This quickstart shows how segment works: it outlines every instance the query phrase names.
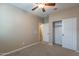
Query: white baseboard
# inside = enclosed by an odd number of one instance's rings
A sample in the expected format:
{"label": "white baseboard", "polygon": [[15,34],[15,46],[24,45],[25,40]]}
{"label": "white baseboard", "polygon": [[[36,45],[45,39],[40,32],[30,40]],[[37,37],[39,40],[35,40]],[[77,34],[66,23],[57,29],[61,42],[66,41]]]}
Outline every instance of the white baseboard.
{"label": "white baseboard", "polygon": [[53,45],[53,43],[49,43],[49,45]]}
{"label": "white baseboard", "polygon": [[16,52],[21,50],[25,48],[27,48],[40,43],[41,42],[35,42],[37,43],[33,43],[29,45],[19,48],[9,52],[1,54],[1,56],[3,56]]}
{"label": "white baseboard", "polygon": [[41,43],[50,45],[54,45],[52,43],[43,41]]}

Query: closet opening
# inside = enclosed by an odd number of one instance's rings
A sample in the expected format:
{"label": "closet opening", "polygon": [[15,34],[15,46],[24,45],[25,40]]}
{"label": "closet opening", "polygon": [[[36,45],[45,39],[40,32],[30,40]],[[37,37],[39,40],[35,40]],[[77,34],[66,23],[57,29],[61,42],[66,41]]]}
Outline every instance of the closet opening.
{"label": "closet opening", "polygon": [[62,20],[58,21],[54,21],[53,24],[53,44],[56,45],[62,46]]}

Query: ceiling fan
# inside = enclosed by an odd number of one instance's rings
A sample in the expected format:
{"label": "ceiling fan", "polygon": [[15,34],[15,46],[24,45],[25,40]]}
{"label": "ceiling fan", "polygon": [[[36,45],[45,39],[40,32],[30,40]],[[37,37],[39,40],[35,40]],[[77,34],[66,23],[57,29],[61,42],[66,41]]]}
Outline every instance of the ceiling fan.
{"label": "ceiling fan", "polygon": [[35,3],[36,6],[31,10],[33,11],[37,9],[37,8],[41,8],[43,12],[46,12],[45,7],[46,6],[55,6],[57,4],[55,3]]}

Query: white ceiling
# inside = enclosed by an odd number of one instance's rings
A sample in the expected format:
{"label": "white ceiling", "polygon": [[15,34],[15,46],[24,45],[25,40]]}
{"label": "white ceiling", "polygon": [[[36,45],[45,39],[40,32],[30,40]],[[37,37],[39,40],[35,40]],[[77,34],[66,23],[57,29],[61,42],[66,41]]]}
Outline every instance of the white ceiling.
{"label": "white ceiling", "polygon": [[[56,6],[54,7],[45,7],[46,11],[47,12],[42,12],[41,8],[40,10],[39,8],[34,11],[32,11],[33,5],[32,3],[13,3],[10,5],[13,5],[20,8],[25,10],[26,11],[31,12],[31,13],[39,16],[44,17],[52,13],[56,12],[60,10],[66,9],[74,6],[78,6],[79,4],[77,3],[56,3]],[[57,10],[54,10],[54,8],[57,8]]]}

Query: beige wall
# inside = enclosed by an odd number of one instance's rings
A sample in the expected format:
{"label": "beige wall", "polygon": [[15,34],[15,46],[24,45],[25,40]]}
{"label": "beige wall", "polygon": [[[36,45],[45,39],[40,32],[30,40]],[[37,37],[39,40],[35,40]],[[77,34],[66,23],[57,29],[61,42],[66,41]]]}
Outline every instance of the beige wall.
{"label": "beige wall", "polygon": [[35,42],[39,42],[40,41],[39,36],[39,25],[41,21],[42,18],[39,17],[34,15],[27,12],[25,12],[25,11],[15,7],[8,4],[0,4],[0,53],[2,53],[10,51],[16,49],[25,45],[30,44]]}
{"label": "beige wall", "polygon": [[79,6],[75,6],[77,7],[73,7],[63,10],[59,11],[53,14],[49,15],[49,25],[50,37],[50,42],[52,45],[53,39],[53,27],[52,22],[54,21],[61,20],[65,18],[77,17],[78,19],[77,23],[78,21],[77,26],[78,26],[77,29],[77,33],[78,33],[77,37],[78,41],[77,39],[77,46],[79,51]]}

